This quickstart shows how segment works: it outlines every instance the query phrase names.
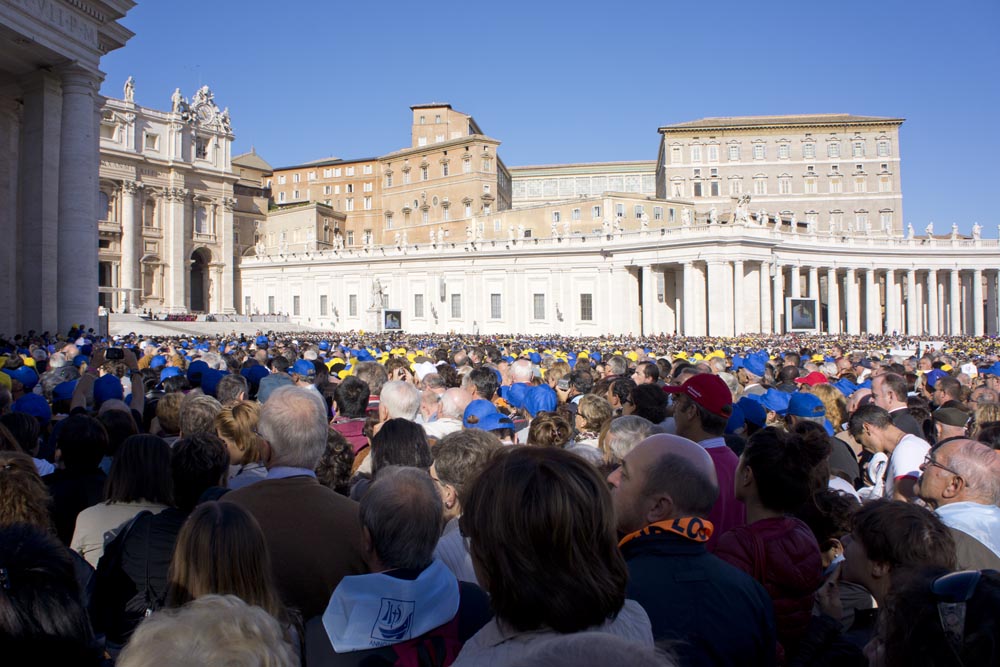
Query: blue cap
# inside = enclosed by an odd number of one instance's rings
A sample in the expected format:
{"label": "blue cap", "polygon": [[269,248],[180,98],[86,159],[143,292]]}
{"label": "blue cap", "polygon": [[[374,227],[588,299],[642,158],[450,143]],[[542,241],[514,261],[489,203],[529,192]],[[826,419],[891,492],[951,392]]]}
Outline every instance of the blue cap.
{"label": "blue cap", "polygon": [[291,371],[293,373],[305,377],[315,377],[316,373],[315,365],[310,361],[300,359],[293,364]]}
{"label": "blue cap", "polygon": [[200,359],[193,362],[188,366],[187,377],[192,386],[200,386],[202,376],[204,372],[209,369],[208,363]]}
{"label": "blue cap", "polygon": [[262,346],[268,344],[268,339],[266,335],[261,334],[255,338],[255,342],[257,346]]}
{"label": "blue cap", "polygon": [[725,434],[733,434],[745,426],[745,417],[743,412],[738,403],[733,405],[732,413],[730,416],[725,429]]}
{"label": "blue cap", "polygon": [[183,375],[183,374],[180,368],[172,366],[163,368],[160,374],[160,383],[171,377],[179,376]]}
{"label": "blue cap", "polygon": [[533,418],[541,411],[554,411],[558,403],[558,398],[554,390],[546,384],[533,386],[527,393],[524,403],[524,407]]}
{"label": "blue cap", "polygon": [[509,417],[498,412],[486,414],[477,423],[469,426],[469,428],[487,431],[491,431],[503,429],[515,429],[514,421]]}
{"label": "blue cap", "polygon": [[78,368],[85,364],[89,363],[89,359],[87,355],[82,354],[78,354],[73,358],[72,362],[74,367]]}
{"label": "blue cap", "polygon": [[766,426],[766,411],[761,402],[763,395],[746,395],[741,397],[737,404],[741,409],[743,413],[745,422],[748,422],[760,427]]}
{"label": "blue cap", "polygon": [[762,406],[766,409],[783,416],[786,414],[791,396],[791,394],[773,388],[767,390],[761,401]]}
{"label": "blue cap", "polygon": [[52,418],[52,411],[47,401],[40,395],[32,393],[26,393],[11,405],[11,411],[23,413],[35,417],[40,420],[43,424],[47,424]]}
{"label": "blue cap", "polygon": [[939,379],[949,375],[944,371],[939,369],[935,369],[928,372],[925,377],[927,386],[933,388]]}
{"label": "blue cap", "polygon": [[219,382],[226,373],[218,370],[209,368],[203,371],[201,379],[201,387],[205,394],[214,397],[216,396],[216,390]]}
{"label": "blue cap", "polygon": [[805,392],[794,392],[790,397],[787,408],[787,414],[800,417],[821,417],[825,416],[825,407],[819,397],[813,394]]}
{"label": "blue cap", "polygon": [[526,383],[515,383],[505,388],[501,387],[501,397],[511,406],[517,408],[521,408],[525,407],[525,400],[528,393],[532,386]]}
{"label": "blue cap", "polygon": [[319,342],[318,347],[321,351],[326,351],[330,349],[330,344],[328,341],[324,340]]}
{"label": "blue cap", "polygon": [[52,401],[58,401],[71,400],[78,382],[78,380],[73,380],[60,383],[53,388],[52,395]]}
{"label": "blue cap", "polygon": [[541,355],[536,352],[531,352],[528,356],[530,361],[534,364],[538,365],[541,361]]}
{"label": "blue cap", "polygon": [[[463,415],[463,425],[467,428],[474,428],[477,423],[488,415],[498,413],[497,409],[491,402],[484,399],[477,399],[470,402],[466,408]],[[470,423],[470,417],[476,417],[476,422]]]}
{"label": "blue cap", "polygon": [[165,356],[161,354],[157,354],[151,358],[149,364],[149,368],[155,369],[160,368],[166,366],[167,361]]}
{"label": "blue cap", "polygon": [[112,374],[106,374],[95,381],[93,389],[93,393],[95,406],[99,406],[104,402],[108,400],[115,399],[121,400],[124,395],[123,387],[119,378]]}
{"label": "blue cap", "polygon": [[602,354],[599,352],[590,352],[589,357],[595,361],[600,362],[602,359]]}
{"label": "blue cap", "polygon": [[34,388],[38,381],[38,374],[30,367],[25,365],[15,369],[3,369],[5,373],[22,384],[25,390],[29,392]]}

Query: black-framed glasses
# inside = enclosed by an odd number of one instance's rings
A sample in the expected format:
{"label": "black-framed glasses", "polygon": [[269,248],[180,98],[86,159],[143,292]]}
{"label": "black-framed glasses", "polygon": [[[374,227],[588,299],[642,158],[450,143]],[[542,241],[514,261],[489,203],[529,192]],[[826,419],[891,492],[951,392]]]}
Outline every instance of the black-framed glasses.
{"label": "black-framed glasses", "polygon": [[964,643],[964,637],[966,614],[966,604],[974,595],[982,574],[980,570],[967,570],[947,574],[935,579],[931,586],[931,591],[938,601],[937,608],[942,629],[950,645],[957,655],[961,653]]}
{"label": "black-framed glasses", "polygon": [[939,468],[957,477],[964,479],[962,475],[956,471],[944,465],[937,461],[928,453],[925,457],[923,464],[924,469],[931,466]]}

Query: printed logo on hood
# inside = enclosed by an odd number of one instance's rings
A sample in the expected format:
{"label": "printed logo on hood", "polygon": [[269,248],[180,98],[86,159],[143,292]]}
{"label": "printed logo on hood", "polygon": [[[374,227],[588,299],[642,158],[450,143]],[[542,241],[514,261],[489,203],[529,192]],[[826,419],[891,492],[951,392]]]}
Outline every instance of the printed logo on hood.
{"label": "printed logo on hood", "polygon": [[378,619],[372,631],[371,638],[394,643],[410,639],[410,635],[415,605],[415,601],[406,601],[387,598],[382,598]]}

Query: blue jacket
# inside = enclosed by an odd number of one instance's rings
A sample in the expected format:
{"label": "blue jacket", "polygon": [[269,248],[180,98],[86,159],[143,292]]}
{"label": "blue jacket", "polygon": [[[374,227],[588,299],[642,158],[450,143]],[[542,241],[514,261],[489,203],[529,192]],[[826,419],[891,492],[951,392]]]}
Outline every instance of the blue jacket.
{"label": "blue jacket", "polygon": [[773,666],[776,659],[776,631],[772,605],[766,590],[748,575],[707,552],[704,544],[665,532],[639,536],[621,546],[630,574],[627,597],[636,601],[644,608],[650,619],[655,640],[678,642],[672,648],[678,654],[678,663],[687,666]]}

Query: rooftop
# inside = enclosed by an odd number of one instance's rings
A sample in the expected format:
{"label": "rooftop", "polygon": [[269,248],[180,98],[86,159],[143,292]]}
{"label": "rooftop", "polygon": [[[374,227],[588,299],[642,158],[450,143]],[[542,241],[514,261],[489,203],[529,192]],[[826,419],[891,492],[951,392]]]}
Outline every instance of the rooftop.
{"label": "rooftop", "polygon": [[366,162],[374,162],[378,160],[378,157],[368,157],[345,159],[334,157],[330,157],[288,166],[278,167],[273,171],[285,171],[309,167],[325,166]]}
{"label": "rooftop", "polygon": [[416,109],[429,108],[444,108],[453,109],[449,103],[439,102],[429,102],[431,103],[420,104],[414,105],[409,108],[412,110]]}
{"label": "rooftop", "polygon": [[267,172],[271,172],[273,167],[268,163],[255,152],[255,148],[253,146],[250,152],[239,155],[233,157],[231,161],[233,165],[243,166]]}
{"label": "rooftop", "polygon": [[874,116],[861,116],[843,113],[833,113],[831,114],[807,114],[763,116],[711,117],[660,127],[660,133],[702,129],[715,129],[757,127],[818,126],[833,126],[849,124],[901,124],[906,119]]}

